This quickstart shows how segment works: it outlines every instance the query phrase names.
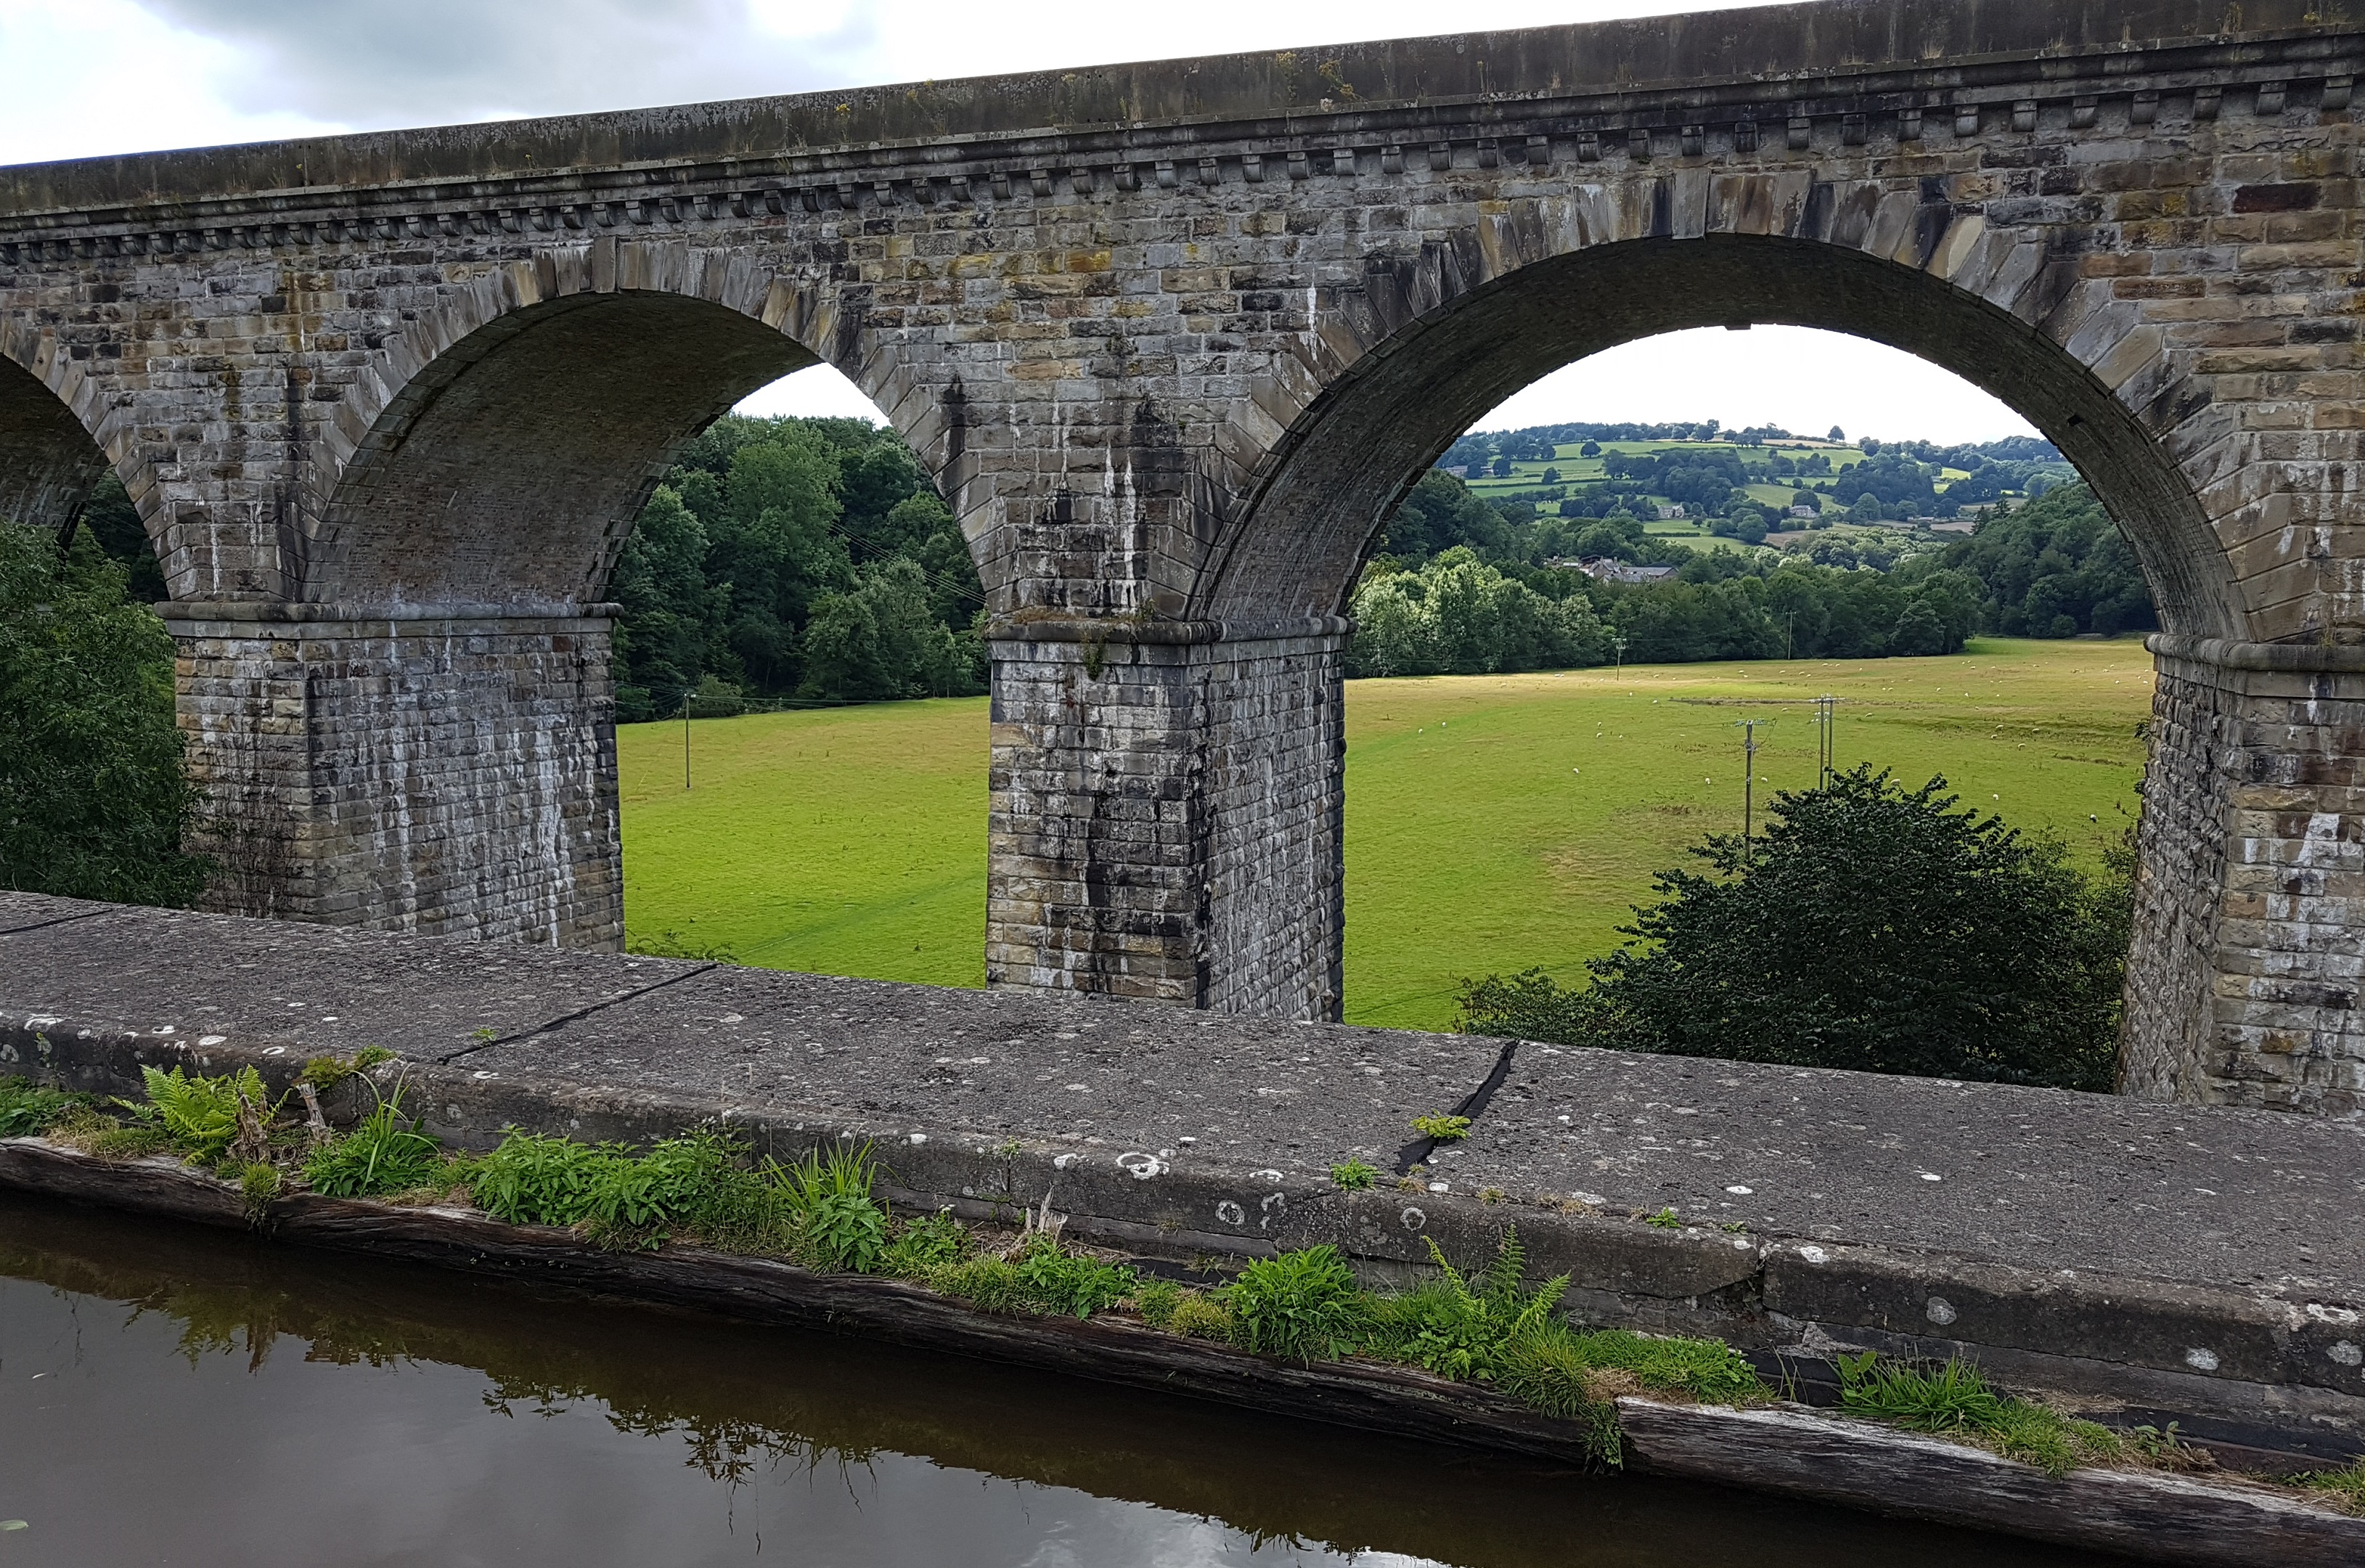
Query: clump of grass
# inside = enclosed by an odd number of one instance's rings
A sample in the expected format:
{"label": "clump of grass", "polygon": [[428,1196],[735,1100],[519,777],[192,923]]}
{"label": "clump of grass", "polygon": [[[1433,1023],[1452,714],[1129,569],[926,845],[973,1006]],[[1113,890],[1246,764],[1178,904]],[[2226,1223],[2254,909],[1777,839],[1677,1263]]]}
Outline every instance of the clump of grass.
{"label": "clump of grass", "polygon": [[1138,1286],[1131,1298],[1132,1308],[1149,1327],[1162,1330],[1169,1329],[1177,1310],[1191,1293],[1175,1281],[1161,1278],[1150,1280]]}
{"label": "clump of grass", "polygon": [[315,1193],[340,1197],[382,1196],[425,1187],[432,1183],[443,1166],[443,1151],[435,1139],[419,1131],[415,1123],[400,1116],[400,1090],[382,1101],[348,1134],[314,1148],[302,1165],[305,1181]]}
{"label": "clump of grass", "polygon": [[2044,1405],[2013,1397],[1993,1389],[1975,1364],[1957,1359],[1934,1365],[1900,1361],[1867,1352],[1833,1358],[1841,1378],[1841,1407],[1850,1413],[1911,1429],[1971,1440],[2058,1477],[2083,1464],[2144,1463],[2176,1469],[2208,1468],[2209,1457],[2180,1443],[2173,1430],[2119,1433],[2095,1423],[2073,1419]]}
{"label": "clump of grass", "polygon": [[284,1183],[282,1173],[277,1167],[267,1162],[257,1161],[245,1164],[239,1173],[238,1181],[249,1225],[260,1226],[267,1216],[270,1204],[281,1193]]}
{"label": "clump of grass", "polygon": [[1205,1292],[1185,1292],[1168,1316],[1165,1327],[1167,1331],[1182,1337],[1227,1342],[1233,1337],[1233,1320],[1227,1303],[1219,1294]]}
{"label": "clump of grass", "polygon": [[2312,1473],[2293,1477],[2293,1481],[2315,1499],[2345,1514],[2365,1517],[2365,1459],[2360,1459],[2344,1469]]}
{"label": "clump of grass", "polygon": [[1426,1137],[1440,1142],[1455,1142],[1467,1138],[1472,1123],[1469,1117],[1458,1115],[1426,1114],[1414,1118],[1411,1124],[1413,1130]]}
{"label": "clump of grass", "polygon": [[92,1097],[52,1089],[17,1076],[0,1077],[0,1137],[37,1137],[47,1132],[77,1107],[88,1108],[93,1103]]}
{"label": "clump of grass", "polygon": [[1328,1168],[1334,1185],[1344,1191],[1366,1191],[1374,1186],[1380,1172],[1376,1168],[1360,1159],[1351,1158]]}
{"label": "clump of grass", "polygon": [[1366,1302],[1344,1260],[1334,1247],[1326,1244],[1250,1262],[1227,1290],[1234,1342],[1248,1350],[1306,1362],[1336,1359],[1363,1328]]}
{"label": "clump of grass", "polygon": [[[800,1184],[800,1170],[767,1162],[759,1170],[745,1168],[744,1148],[718,1130],[703,1128],[656,1142],[641,1155],[620,1144],[593,1145],[511,1128],[494,1150],[469,1164],[464,1171],[472,1200],[490,1215],[509,1222],[575,1227],[598,1245],[613,1249],[653,1248],[678,1234],[688,1234],[723,1250],[801,1254],[800,1242],[809,1238],[810,1195]],[[857,1187],[862,1203],[869,1205],[867,1151]],[[824,1247],[820,1263],[840,1268],[836,1252]],[[870,1204],[883,1236],[884,1214]],[[828,1168],[815,1165],[824,1186]]]}
{"label": "clump of grass", "polygon": [[1037,1232],[1027,1236],[1009,1253],[975,1256],[936,1267],[926,1275],[926,1283],[938,1293],[967,1301],[985,1311],[1003,1315],[1060,1314],[1084,1318],[1130,1298],[1138,1284],[1138,1271],[1065,1249],[1051,1236]]}

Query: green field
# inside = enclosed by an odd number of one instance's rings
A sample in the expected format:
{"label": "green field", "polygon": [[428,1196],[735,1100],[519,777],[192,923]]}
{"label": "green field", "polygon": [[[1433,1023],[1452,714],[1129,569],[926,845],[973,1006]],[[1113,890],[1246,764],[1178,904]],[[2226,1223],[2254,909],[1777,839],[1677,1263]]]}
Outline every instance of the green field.
{"label": "green field", "polygon": [[[1967,801],[2061,835],[2087,860],[2134,819],[2152,669],[2140,642],[1978,642],[1953,658],[1703,665],[1348,683],[1347,1017],[1356,1023],[1443,1026],[1460,977],[1538,965],[1572,979],[1585,956],[1607,948],[1651,876],[1704,833],[1740,827],[1742,718],[1773,719],[1761,733],[1758,794],[1813,782],[1816,747],[1810,699],[1825,691],[1840,699],[1835,735],[1840,761],[1889,765],[1912,783],[1943,772]],[[620,727],[628,926],[635,944],[666,935],[684,948],[726,946],[743,961],[780,968],[951,984],[982,982],[987,719],[981,698],[697,722],[691,734],[693,790],[683,791],[680,723]]]}

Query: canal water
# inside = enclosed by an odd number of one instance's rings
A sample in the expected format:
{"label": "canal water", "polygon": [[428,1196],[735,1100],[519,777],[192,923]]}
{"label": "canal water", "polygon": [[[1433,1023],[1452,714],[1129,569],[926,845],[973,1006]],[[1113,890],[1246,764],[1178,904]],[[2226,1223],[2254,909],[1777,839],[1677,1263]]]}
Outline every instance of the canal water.
{"label": "canal water", "polygon": [[2049,1568],[2100,1560],[1696,1485],[1606,1476],[1229,1411],[1221,1406],[824,1336],[740,1327],[527,1294],[467,1279],[0,1194],[0,1566],[629,1564],[635,1568],[770,1562],[813,1568],[1176,1568],[1354,1563],[1365,1568]]}

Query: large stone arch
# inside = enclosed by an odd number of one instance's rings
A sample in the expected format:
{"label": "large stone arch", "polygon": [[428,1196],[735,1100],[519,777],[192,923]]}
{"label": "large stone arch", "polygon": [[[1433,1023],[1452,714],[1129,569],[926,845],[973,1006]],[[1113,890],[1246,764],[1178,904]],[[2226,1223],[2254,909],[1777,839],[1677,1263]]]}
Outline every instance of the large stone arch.
{"label": "large stone arch", "polygon": [[1692,238],[1621,238],[1608,201],[1527,202],[1495,223],[1405,258],[1373,257],[1362,282],[1343,287],[1295,397],[1277,381],[1250,406],[1261,411],[1301,404],[1294,420],[1269,438],[1194,589],[1191,617],[1238,626],[1276,625],[1339,615],[1371,540],[1421,471],[1462,431],[1522,386],[1568,364],[1624,342],[1695,327],[1781,324],[1825,329],[1880,341],[1952,370],[2023,412],[2080,468],[2135,546],[2171,634],[2241,639],[2249,619],[2225,550],[2177,454],[2179,426],[2207,421],[2207,399],[2164,364],[2159,331],[2098,302],[2030,245],[1986,246],[1980,218],[1948,221],[1945,207],[1879,248],[1805,236],[1814,206],[1803,182],[1786,232],[1706,232]]}
{"label": "large stone arch", "polygon": [[554,609],[596,602],[634,518],[679,448],[749,393],[781,376],[822,362],[834,364],[894,418],[913,402],[903,378],[867,349],[858,319],[841,316],[809,285],[729,253],[673,243],[601,239],[479,272],[393,338],[340,402],[306,465],[302,570],[292,575],[295,598],[306,602]]}

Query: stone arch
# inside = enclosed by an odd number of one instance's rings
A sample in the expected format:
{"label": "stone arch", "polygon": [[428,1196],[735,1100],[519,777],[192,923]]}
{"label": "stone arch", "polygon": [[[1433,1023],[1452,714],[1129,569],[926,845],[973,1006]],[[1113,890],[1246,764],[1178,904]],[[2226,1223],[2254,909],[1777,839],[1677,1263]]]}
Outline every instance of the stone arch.
{"label": "stone arch", "polygon": [[0,519],[62,531],[79,516],[94,485],[110,465],[124,475],[129,491],[148,516],[147,485],[140,482],[136,465],[126,463],[122,442],[111,440],[111,422],[99,397],[53,335],[42,334],[19,320],[0,321]]}
{"label": "stone arch", "polygon": [[1543,374],[1620,343],[1693,327],[1765,323],[1815,327],[1873,339],[1921,355],[1996,395],[2034,422],[2083,472],[2133,543],[2171,633],[2239,639],[2247,620],[2225,548],[2169,440],[2190,451],[2211,417],[2206,399],[2165,364],[2159,330],[2045,257],[2042,246],[1984,234],[1977,218],[1928,225],[1883,250],[1775,232],[1605,240],[1510,266],[1507,256],[1549,250],[1550,214],[1531,210],[1405,259],[1374,258],[1359,286],[1341,291],[1332,326],[1310,346],[1292,382],[1273,381],[1252,411],[1274,428],[1193,592],[1192,618],[1244,625],[1288,624],[1339,613],[1377,528],[1435,455],[1491,407]]}
{"label": "stone arch", "polygon": [[595,600],[640,509],[679,448],[747,394],[780,376],[824,361],[839,366],[894,420],[910,389],[866,344],[858,316],[837,313],[811,289],[738,256],[677,244],[602,239],[479,273],[388,343],[342,400],[312,453],[305,480],[306,521],[294,597],[308,602],[554,610]]}

